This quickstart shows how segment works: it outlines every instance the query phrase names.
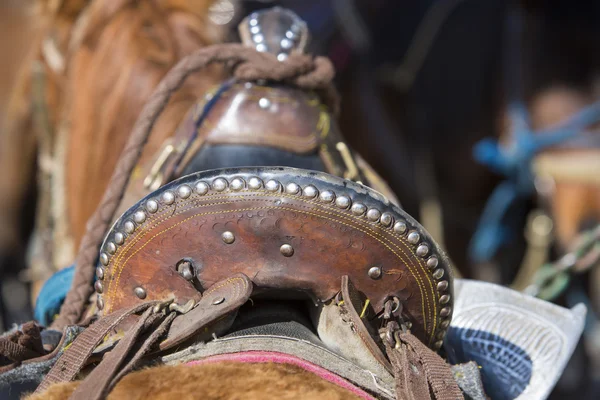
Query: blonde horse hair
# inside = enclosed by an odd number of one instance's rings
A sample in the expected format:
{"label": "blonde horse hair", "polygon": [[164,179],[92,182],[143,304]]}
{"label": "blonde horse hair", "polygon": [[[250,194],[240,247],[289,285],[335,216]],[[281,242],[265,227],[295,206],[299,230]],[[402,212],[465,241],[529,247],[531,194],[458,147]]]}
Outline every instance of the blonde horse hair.
{"label": "blonde horse hair", "polygon": [[[280,399],[329,400],[360,399],[360,397],[341,387],[329,382],[314,374],[294,365],[271,363],[249,363],[219,362],[214,364],[198,365],[157,366],[128,374],[119,382],[107,397],[107,400],[144,400],[148,399],[161,400],[173,399],[184,400],[202,399],[206,400],[229,399],[259,400],[275,398]],[[59,400],[68,399],[80,382],[54,384],[47,391],[27,397],[26,400]]]}

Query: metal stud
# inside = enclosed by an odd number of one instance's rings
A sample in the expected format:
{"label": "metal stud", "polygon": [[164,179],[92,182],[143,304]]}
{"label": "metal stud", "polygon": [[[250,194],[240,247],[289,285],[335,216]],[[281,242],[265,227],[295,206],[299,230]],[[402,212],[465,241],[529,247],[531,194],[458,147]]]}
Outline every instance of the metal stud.
{"label": "metal stud", "polygon": [[442,295],[439,300],[440,304],[447,304],[450,300],[450,295]]}
{"label": "metal stud", "polygon": [[163,193],[161,197],[162,202],[167,205],[173,204],[175,200],[175,196],[171,191],[167,191]]}
{"label": "metal stud", "polygon": [[393,220],[393,218],[391,214],[386,212],[382,214],[380,219],[380,223],[385,226],[390,226]]}
{"label": "metal stud", "polygon": [[366,215],[368,220],[375,222],[379,220],[381,216],[381,212],[378,210],[373,208],[368,210]]}
{"label": "metal stud", "polygon": [[445,329],[449,327],[450,323],[450,321],[448,320],[444,320],[440,323],[440,327],[443,329]]}
{"label": "metal stud", "polygon": [[95,291],[100,294],[103,293],[103,289],[104,289],[102,282],[99,280],[97,280],[94,285]]}
{"label": "metal stud", "polygon": [[449,307],[445,307],[441,309],[440,314],[441,317],[446,317],[450,315],[451,313],[451,308]]}
{"label": "metal stud", "polygon": [[437,290],[440,291],[445,291],[448,287],[449,286],[448,281],[447,281],[443,280],[445,281],[440,281],[437,286]]}
{"label": "metal stud", "polygon": [[134,293],[139,299],[143,299],[146,298],[147,294],[144,288],[142,287],[137,287],[135,288],[134,289]]}
{"label": "metal stud", "polygon": [[347,209],[350,205],[351,204],[351,200],[349,197],[345,196],[339,196],[338,198],[337,196],[335,203],[337,207],[343,209]]}
{"label": "metal stud", "polygon": [[191,188],[187,185],[181,185],[177,190],[177,192],[180,197],[184,199],[189,197],[190,196],[192,192]]}
{"label": "metal stud", "polygon": [[152,214],[158,211],[158,203],[154,200],[148,200],[146,203],[146,208],[148,211],[148,212]]}
{"label": "metal stud", "polygon": [[278,191],[280,187],[280,183],[278,181],[274,180],[268,180],[270,181],[266,182],[265,187],[268,191],[274,192]]}
{"label": "metal stud", "polygon": [[427,244],[421,244],[417,247],[416,252],[416,254],[421,257],[426,257],[429,251],[429,248]]}
{"label": "metal stud", "polygon": [[444,342],[440,340],[440,341],[435,342],[434,346],[435,346],[436,349],[440,349],[442,347],[443,343]]}
{"label": "metal stud", "polygon": [[137,211],[136,211],[133,216],[134,221],[139,224],[143,223],[146,219],[146,214],[141,210]]}
{"label": "metal stud", "polygon": [[230,231],[226,231],[222,233],[221,237],[224,243],[228,244],[232,244],[235,240],[235,238],[234,234]]}
{"label": "metal stud", "polygon": [[213,189],[219,192],[220,192],[224,191],[227,187],[228,184],[226,180],[222,178],[218,178],[213,181]]}
{"label": "metal stud", "polygon": [[106,251],[111,255],[115,253],[117,249],[115,243],[112,242],[108,242],[106,245]]}
{"label": "metal stud", "polygon": [[196,183],[195,188],[196,193],[200,194],[198,195],[203,195],[207,193],[209,189],[209,185],[206,183],[201,181]]}
{"label": "metal stud", "polygon": [[96,304],[98,309],[101,310],[104,308],[104,302],[101,296],[98,296],[96,300]]}
{"label": "metal stud", "polygon": [[257,45],[256,46],[256,51],[261,52],[266,52],[267,50],[267,48],[265,44],[261,43]]}
{"label": "metal stud", "polygon": [[258,26],[253,26],[250,29],[250,31],[252,34],[256,34],[260,32],[260,27]]}
{"label": "metal stud", "polygon": [[125,240],[125,236],[120,232],[116,232],[114,236],[114,241],[115,239],[116,244],[121,245],[123,244]]}
{"label": "metal stud", "polygon": [[440,268],[440,269],[435,270],[433,273],[433,277],[436,279],[440,279],[442,278],[444,274],[444,270]]}
{"label": "metal stud", "polygon": [[285,61],[288,57],[289,56],[285,53],[279,53],[277,56],[277,60],[281,62]]}
{"label": "metal stud", "polygon": [[251,177],[248,181],[248,185],[250,189],[259,189],[261,188],[263,184],[262,180],[257,177]]}
{"label": "metal stud", "polygon": [[312,185],[307,185],[303,190],[303,196],[308,198],[312,198],[316,197],[319,193],[317,189]]}
{"label": "metal stud", "polygon": [[381,277],[382,273],[382,269],[381,267],[373,266],[375,267],[371,267],[368,271],[368,276],[372,279],[378,279]]}
{"label": "metal stud", "polygon": [[442,330],[437,333],[436,338],[439,340],[443,340],[446,334],[446,332]]}
{"label": "metal stud", "polygon": [[99,258],[102,265],[107,266],[109,263],[109,256],[105,253],[101,253]]}
{"label": "metal stud", "polygon": [[104,278],[104,269],[101,267],[97,267],[96,270],[96,275],[99,280],[103,280]]}
{"label": "metal stud", "polygon": [[280,252],[283,256],[287,257],[291,257],[294,253],[294,249],[291,245],[287,244],[283,244],[280,248]]}
{"label": "metal stud", "polygon": [[269,99],[265,98],[260,98],[258,103],[260,108],[265,109],[271,106],[271,102]]}
{"label": "metal stud", "polygon": [[131,234],[135,231],[136,227],[134,223],[131,221],[126,221],[123,227],[126,233]]}
{"label": "metal stud", "polygon": [[403,234],[407,231],[407,226],[405,222],[403,221],[399,221],[394,224],[394,228],[393,228],[396,233]]}
{"label": "metal stud", "polygon": [[420,235],[416,232],[414,231],[409,233],[408,238],[409,243],[413,244],[417,244],[420,238]]}
{"label": "metal stud", "polygon": [[332,191],[326,190],[322,192],[321,192],[319,196],[319,200],[322,202],[328,203],[333,201],[335,199],[335,195]]}
{"label": "metal stud", "polygon": [[236,191],[238,191],[244,189],[245,185],[245,181],[243,179],[239,178],[235,178],[231,181],[230,186],[231,190]]}
{"label": "metal stud", "polygon": [[212,303],[213,305],[217,305],[222,304],[225,300],[225,298],[223,297],[217,297],[219,298],[215,298]]}
{"label": "metal stud", "polygon": [[427,267],[431,269],[436,268],[438,264],[438,260],[437,257],[433,256],[427,260]]}
{"label": "metal stud", "polygon": [[293,43],[291,40],[287,39],[282,39],[280,43],[281,47],[286,50],[291,48],[293,44]]}
{"label": "metal stud", "polygon": [[300,191],[300,187],[295,183],[291,182],[292,183],[288,183],[285,188],[285,192],[289,194],[296,194]]}
{"label": "metal stud", "polygon": [[351,212],[355,215],[360,216],[362,215],[366,212],[367,208],[364,204],[360,203],[354,203],[351,208]]}

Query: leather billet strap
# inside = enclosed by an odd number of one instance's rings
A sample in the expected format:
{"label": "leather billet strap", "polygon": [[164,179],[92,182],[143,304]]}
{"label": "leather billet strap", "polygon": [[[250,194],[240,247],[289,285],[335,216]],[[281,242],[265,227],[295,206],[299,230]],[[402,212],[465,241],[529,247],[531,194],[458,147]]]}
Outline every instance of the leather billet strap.
{"label": "leather billet strap", "polygon": [[[235,311],[249,299],[253,289],[253,285],[249,278],[242,274],[235,274],[222,282],[218,282],[205,292],[202,298],[191,311],[181,315],[171,310],[170,301],[148,301],[132,307],[121,309],[95,322],[80,335],[57,362],[36,390],[37,394],[47,389],[51,384],[70,381],[88,364],[91,355],[103,339],[123,323],[128,316],[143,312],[134,325],[130,327],[115,347],[107,354],[99,365],[86,378],[73,395],[77,399],[99,399],[104,397],[124,375],[133,369],[143,356],[151,351],[164,350],[184,342],[200,331],[207,330],[209,338],[215,331],[210,324]],[[138,343],[143,334],[150,332],[149,337]],[[154,345],[163,339],[159,346]]]}
{"label": "leather billet strap", "polygon": [[[375,315],[383,314],[385,302],[391,297],[403,300],[402,318],[412,324],[411,331],[431,349],[439,349],[452,313],[452,274],[449,259],[416,221],[377,192],[364,186],[323,173],[290,168],[276,167],[216,170],[190,175],[166,185],[131,208],[114,224],[101,249],[97,285],[99,314],[103,315],[147,301],[172,299],[181,306],[196,298],[200,292],[235,273],[248,275],[259,289],[280,291],[303,298],[308,294],[317,302],[328,302],[340,291],[340,278],[346,274],[368,299]],[[176,270],[183,260],[193,265],[193,275],[185,278]]]}
{"label": "leather billet strap", "polygon": [[125,318],[138,312],[144,311],[151,308],[160,303],[160,301],[153,301],[135,305],[127,309],[122,309],[100,320],[93,324],[77,337],[70,347],[65,351],[38,387],[36,392],[41,392],[47,389],[51,385],[55,383],[65,382],[73,380],[85,365],[95,349],[109,332],[118,326]]}

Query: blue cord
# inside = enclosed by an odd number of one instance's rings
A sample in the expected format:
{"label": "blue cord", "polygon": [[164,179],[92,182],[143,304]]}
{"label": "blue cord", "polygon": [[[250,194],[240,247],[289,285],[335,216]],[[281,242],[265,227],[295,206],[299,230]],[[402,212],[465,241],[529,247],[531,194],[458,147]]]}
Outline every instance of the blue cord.
{"label": "blue cord", "polygon": [[511,235],[511,227],[517,224],[510,224],[512,216],[509,212],[513,205],[527,200],[534,192],[534,179],[531,167],[531,162],[535,155],[544,149],[564,142],[575,137],[588,126],[600,121],[600,101],[585,108],[564,122],[544,131],[535,132],[530,128],[528,112],[523,102],[512,102],[508,110],[513,130],[513,141],[510,147],[500,145],[497,140],[486,138],[475,145],[473,154],[475,159],[495,172],[503,175],[507,178],[494,190],[485,207],[474,235],[470,243],[469,254],[470,259],[475,262],[486,262],[491,260],[502,246],[506,244]]}
{"label": "blue cord", "polygon": [[53,274],[44,284],[37,298],[34,311],[34,317],[42,326],[49,326],[59,312],[63,302],[71,286],[76,266],[72,265]]}

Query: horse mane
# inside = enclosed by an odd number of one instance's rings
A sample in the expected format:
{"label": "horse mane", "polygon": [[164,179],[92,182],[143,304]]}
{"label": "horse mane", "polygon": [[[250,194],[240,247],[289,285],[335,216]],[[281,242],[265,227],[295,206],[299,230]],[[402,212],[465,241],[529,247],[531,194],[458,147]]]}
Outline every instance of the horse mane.
{"label": "horse mane", "polygon": [[[66,145],[66,200],[70,230],[76,246],[85,231],[85,224],[99,203],[123,147],[142,107],[160,80],[178,60],[198,49],[218,41],[222,35],[207,17],[212,0],[157,0],[145,1],[119,0],[109,2],[100,0],[92,2],[84,12],[80,26],[76,23],[69,47],[69,67],[66,90],[64,121],[68,126],[68,141]],[[157,151],[165,139],[172,134],[186,113],[201,94],[217,81],[218,72],[214,68],[209,72],[191,77],[172,100],[157,123],[153,134],[146,147],[142,161]]]}

